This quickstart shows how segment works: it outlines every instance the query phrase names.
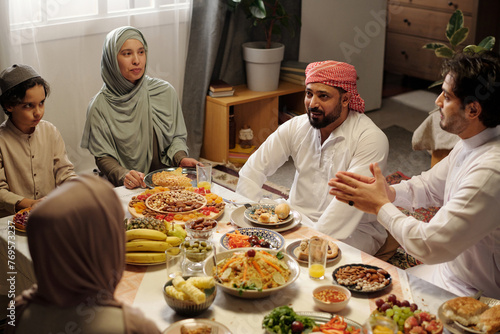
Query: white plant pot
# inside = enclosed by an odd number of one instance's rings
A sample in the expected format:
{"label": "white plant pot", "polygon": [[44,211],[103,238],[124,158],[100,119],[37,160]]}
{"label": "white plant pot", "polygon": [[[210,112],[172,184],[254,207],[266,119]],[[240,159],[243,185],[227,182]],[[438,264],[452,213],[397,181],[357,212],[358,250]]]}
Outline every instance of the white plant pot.
{"label": "white plant pot", "polygon": [[250,42],[242,44],[243,52],[243,58],[246,63],[246,67],[247,85],[250,90],[257,91],[272,91],[278,89],[279,82],[281,62],[284,56],[284,45],[280,43],[271,43],[271,48],[267,49],[265,47],[266,42]]}

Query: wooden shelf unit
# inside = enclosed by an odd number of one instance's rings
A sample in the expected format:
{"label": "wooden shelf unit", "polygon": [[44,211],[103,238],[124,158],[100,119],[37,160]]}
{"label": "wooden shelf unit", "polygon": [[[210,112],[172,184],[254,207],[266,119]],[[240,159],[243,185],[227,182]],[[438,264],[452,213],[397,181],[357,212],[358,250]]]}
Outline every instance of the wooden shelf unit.
{"label": "wooden shelf unit", "polygon": [[[452,13],[457,9],[463,10],[464,18],[464,26],[470,29],[467,40],[459,48],[459,50],[469,44],[477,44],[485,37],[491,35],[499,39],[500,27],[498,16],[500,9],[500,1],[478,0],[388,0],[387,27],[384,71],[392,73],[403,74],[432,81],[439,80],[440,74],[441,58],[436,57],[433,51],[422,49],[423,45],[432,42],[442,42],[449,46],[449,43],[445,36],[445,30]],[[499,50],[496,45],[495,50]]]}
{"label": "wooden shelf unit", "polygon": [[209,96],[206,97],[205,120],[203,143],[200,156],[209,160],[220,162],[227,162],[229,151],[229,115],[233,107],[236,132],[236,140],[238,144],[238,131],[246,124],[250,126],[254,133],[253,143],[256,147],[260,146],[270,134],[278,128],[278,111],[285,106],[289,110],[304,111],[304,98],[305,86],[282,81],[277,90],[266,92],[251,91],[244,85],[236,86],[234,95],[229,97],[214,98]]}

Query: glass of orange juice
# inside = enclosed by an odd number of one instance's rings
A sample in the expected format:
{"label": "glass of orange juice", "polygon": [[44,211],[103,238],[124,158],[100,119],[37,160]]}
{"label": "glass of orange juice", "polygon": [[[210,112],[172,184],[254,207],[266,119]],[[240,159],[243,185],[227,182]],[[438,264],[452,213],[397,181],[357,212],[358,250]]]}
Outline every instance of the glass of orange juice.
{"label": "glass of orange juice", "polygon": [[398,331],[398,326],[394,320],[390,318],[384,316],[378,315],[373,315],[369,317],[369,318],[363,326],[362,334],[396,334]]}
{"label": "glass of orange juice", "polygon": [[209,162],[205,162],[203,163],[199,163],[196,165],[197,183],[197,187],[202,187],[208,190],[212,189],[211,188],[212,178],[212,166]]}
{"label": "glass of orange juice", "polygon": [[308,260],[309,277],[313,279],[320,280],[324,279],[325,277],[326,260],[327,256],[328,244],[327,240],[317,237],[312,237],[309,241],[309,262]]}

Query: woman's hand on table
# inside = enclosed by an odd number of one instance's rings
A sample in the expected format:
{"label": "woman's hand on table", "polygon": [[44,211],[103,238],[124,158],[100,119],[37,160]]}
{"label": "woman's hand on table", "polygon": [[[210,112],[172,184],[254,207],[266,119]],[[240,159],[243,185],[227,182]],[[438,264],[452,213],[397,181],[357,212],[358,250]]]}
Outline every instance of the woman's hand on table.
{"label": "woman's hand on table", "polygon": [[124,186],[128,189],[134,189],[140,187],[145,188],[146,186],[144,179],[145,175],[141,172],[139,172],[134,170],[130,170],[126,175],[124,179]]}
{"label": "woman's hand on table", "polygon": [[196,165],[200,162],[195,159],[186,157],[187,158],[183,158],[180,162],[180,167],[196,167]]}
{"label": "woman's hand on table", "polygon": [[395,190],[387,184],[386,180],[381,171],[377,163],[370,165],[370,170],[374,177],[370,177],[357,174],[350,172],[339,172],[335,175],[338,177],[332,179],[327,183],[333,188],[328,192],[332,195],[336,196],[337,200],[345,203],[358,209],[368,213],[377,214],[381,207],[385,204],[394,201],[395,197]]}

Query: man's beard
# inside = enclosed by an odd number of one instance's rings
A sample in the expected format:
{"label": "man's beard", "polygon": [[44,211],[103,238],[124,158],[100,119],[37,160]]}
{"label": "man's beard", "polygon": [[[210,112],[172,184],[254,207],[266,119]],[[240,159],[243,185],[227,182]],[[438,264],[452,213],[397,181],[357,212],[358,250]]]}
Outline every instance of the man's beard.
{"label": "man's beard", "polygon": [[458,135],[466,129],[468,125],[465,116],[465,110],[461,109],[459,113],[451,115],[445,116],[440,109],[440,111],[444,118],[439,122],[441,129],[449,133],[456,134]]}
{"label": "man's beard", "polygon": [[316,108],[308,108],[308,115],[309,121],[312,127],[317,129],[321,129],[324,128],[333,123],[340,117],[341,113],[341,100],[339,97],[339,101],[334,110],[333,113],[329,114],[330,115],[325,115],[324,111],[322,112],[323,116],[322,120],[314,119],[311,116],[311,112],[321,112]]}

